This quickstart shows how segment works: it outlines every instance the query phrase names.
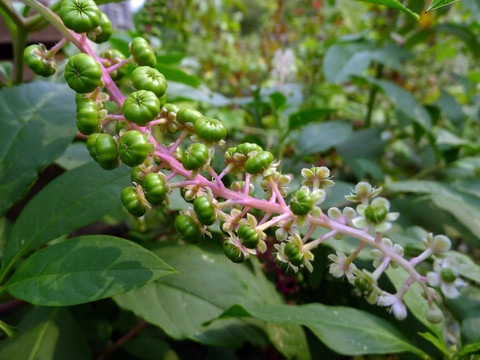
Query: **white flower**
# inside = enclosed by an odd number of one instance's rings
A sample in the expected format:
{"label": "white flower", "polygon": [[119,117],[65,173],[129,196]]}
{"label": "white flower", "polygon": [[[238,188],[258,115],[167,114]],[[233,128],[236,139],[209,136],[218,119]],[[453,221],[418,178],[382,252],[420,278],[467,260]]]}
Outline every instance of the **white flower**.
{"label": "white flower", "polygon": [[367,182],[359,182],[355,187],[355,188],[350,195],[345,196],[346,199],[353,202],[360,202],[365,205],[368,204],[369,200],[374,197],[378,195],[382,191],[382,187],[377,189]]}
{"label": "white flower", "polygon": [[427,277],[428,283],[432,286],[436,287],[440,286],[441,290],[445,297],[453,299],[458,297],[460,293],[457,288],[468,285],[464,281],[458,277],[459,273],[458,267],[458,263],[456,259],[452,257],[448,257],[444,259],[437,259],[434,263],[434,272],[427,273]]}
{"label": "white flower", "polygon": [[451,246],[451,242],[449,238],[447,236],[443,235],[439,235],[433,236],[434,235],[430,232],[424,240],[423,240],[425,247],[431,250],[433,254],[441,254],[449,250]]}
{"label": "white flower", "polygon": [[399,216],[399,212],[393,212],[389,213],[390,205],[389,201],[384,198],[375,198],[370,205],[366,205],[362,204],[357,206],[357,211],[360,215],[352,220],[352,224],[359,229],[364,229],[370,232],[386,232],[392,227],[391,221],[395,221]]}
{"label": "white flower", "polygon": [[385,293],[378,297],[377,303],[379,306],[383,306],[390,307],[389,311],[394,315],[397,320],[404,320],[407,316],[407,310],[405,305],[402,300],[395,295],[387,293]]}
{"label": "white flower", "polygon": [[333,262],[329,266],[329,271],[334,277],[339,278],[345,276],[350,283],[353,283],[355,279],[354,271],[358,268],[352,263],[346,264],[347,257],[343,252],[336,251],[336,255],[331,254],[327,257]]}
{"label": "white flower", "polygon": [[[394,244],[391,240],[387,238],[383,238],[382,243],[391,249],[397,254],[401,256],[405,255],[404,254],[404,250],[402,246],[398,244]],[[376,268],[378,268],[383,261],[384,257],[384,253],[377,249],[372,249],[371,254],[375,259],[372,265]],[[397,265],[396,263],[392,263],[392,267],[396,267]]]}
{"label": "white flower", "polygon": [[313,167],[310,169],[303,168],[301,172],[302,176],[306,179],[302,183],[303,186],[313,186],[313,189],[321,189],[335,185],[334,181],[331,180],[330,171],[327,167],[323,166],[321,167]]}

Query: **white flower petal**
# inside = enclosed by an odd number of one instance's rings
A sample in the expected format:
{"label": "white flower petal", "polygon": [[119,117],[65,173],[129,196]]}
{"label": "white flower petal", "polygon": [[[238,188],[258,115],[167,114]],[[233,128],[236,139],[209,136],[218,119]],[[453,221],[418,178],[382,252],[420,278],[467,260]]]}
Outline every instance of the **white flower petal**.
{"label": "white flower petal", "polygon": [[434,272],[428,272],[427,275],[427,279],[428,283],[432,286],[436,286],[440,285],[440,276],[438,273]]}

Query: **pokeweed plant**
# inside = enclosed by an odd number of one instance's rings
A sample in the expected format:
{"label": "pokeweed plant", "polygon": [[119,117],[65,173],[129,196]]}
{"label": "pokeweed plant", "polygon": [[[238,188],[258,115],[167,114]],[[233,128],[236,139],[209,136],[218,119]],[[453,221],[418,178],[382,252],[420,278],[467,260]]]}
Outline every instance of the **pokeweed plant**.
{"label": "pokeweed plant", "polygon": [[[112,49],[97,55],[88,40],[102,42],[107,40],[111,32],[111,23],[92,0],[63,0],[58,15],[34,0],[23,0],[60,30],[65,38],[48,51],[42,44],[28,46],[24,53],[25,62],[37,75],[48,76],[56,72],[54,54],[69,41],[81,52],[70,57],[65,67],[65,81],[76,94],[76,123],[79,132],[88,138],[86,144],[89,154],[102,169],[114,171],[123,163],[130,168],[132,184],[117,194],[130,215],[141,217],[153,208],[167,206],[173,189],[180,189],[185,200],[193,205],[176,216],[174,226],[181,239],[190,243],[201,243],[218,226],[223,236],[223,250],[226,257],[234,263],[241,263],[266,252],[274,252],[276,266],[286,272],[313,271],[314,251],[328,239],[342,240],[346,235],[357,240],[355,251],[347,254],[339,251],[329,256],[329,273],[337,278],[345,278],[367,302],[386,308],[400,321],[407,317],[406,296],[415,291],[426,299],[425,318],[432,323],[440,323],[445,318],[440,305],[444,298],[459,297],[458,289],[467,284],[459,277],[458,264],[454,258],[446,255],[451,246],[451,240],[444,235],[428,234],[424,240],[424,251],[407,259],[403,247],[384,236],[400,214],[391,210],[389,200],[380,196],[383,188],[376,188],[367,182],[359,182],[345,197],[351,204],[341,210],[334,206],[323,212],[320,207],[328,195],[328,189],[336,184],[326,166],[314,166],[301,170],[302,186],[288,198],[291,177],[281,172],[281,163],[259,145],[246,142],[233,147],[226,146],[227,129],[220,120],[205,116],[197,110],[166,103],[167,80],[156,68],[155,54],[146,39],[137,37],[129,44],[130,58],[125,58]],[[66,306],[110,297],[151,282],[174,271],[154,254],[135,243],[103,236],[69,239],[39,251],[25,260],[8,279],[3,289],[15,297],[40,305]],[[24,248],[25,238],[18,244],[9,247],[3,260],[0,279],[5,280],[21,256],[43,243],[35,241]],[[93,272],[92,282],[103,278],[94,276],[99,269],[111,271],[113,285],[90,292],[81,288],[90,280],[80,274],[85,271]],[[403,269],[407,275],[395,292],[389,292],[381,287],[381,278],[390,267]],[[238,309],[230,308],[219,317],[254,317],[271,322],[283,322],[252,308]],[[124,95],[115,83],[122,75],[127,64],[137,65],[132,74],[132,85],[135,91]],[[90,245],[102,249],[91,262],[94,266],[86,269],[78,261],[82,249]],[[37,271],[55,283],[57,277],[67,277],[71,287],[68,291],[61,290],[66,283],[51,287],[38,280]],[[373,272],[355,261],[360,254],[367,251],[373,256]],[[177,137],[173,143],[163,144],[152,134],[156,129]],[[222,157],[219,147],[225,147],[223,171],[217,173],[211,165],[215,156]],[[49,261],[61,254],[68,254],[59,268],[49,267]],[[110,113],[105,106],[108,100],[115,102],[122,113]],[[227,187],[222,180],[229,173],[238,180]],[[389,351],[411,351],[424,356],[422,351],[406,347]],[[119,247],[120,252],[112,263],[108,254]],[[267,240],[267,234],[275,234],[273,247]],[[256,197],[256,187],[262,189],[263,197]],[[326,342],[339,353],[343,350]],[[431,270],[427,259],[435,261]],[[301,320],[301,324],[308,326],[308,320]],[[320,310],[311,308],[311,315]],[[313,235],[324,229],[318,237]]]}

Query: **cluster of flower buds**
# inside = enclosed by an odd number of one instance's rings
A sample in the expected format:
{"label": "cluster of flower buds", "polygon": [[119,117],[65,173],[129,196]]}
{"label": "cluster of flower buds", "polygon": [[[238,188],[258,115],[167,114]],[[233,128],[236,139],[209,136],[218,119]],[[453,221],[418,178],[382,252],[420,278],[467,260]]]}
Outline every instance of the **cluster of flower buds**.
{"label": "cluster of flower buds", "polygon": [[[437,295],[427,284],[440,288],[446,297],[458,296],[458,287],[465,284],[458,276],[458,268],[452,258],[442,258],[450,246],[450,240],[444,236],[428,236],[425,240],[426,251],[407,261],[402,247],[383,236],[400,214],[391,211],[388,200],[378,196],[382,189],[376,189],[366,182],[360,182],[346,199],[359,205],[340,209],[332,207],[325,214],[319,206],[326,198],[328,188],[334,185],[329,169],[322,166],[302,170],[303,181],[300,189],[290,192],[288,187],[291,177],[280,172],[279,163],[270,152],[253,143],[243,143],[226,149],[225,154],[215,154],[216,148],[224,145],[228,130],[220,120],[208,117],[196,110],[165,103],[167,84],[165,78],[156,68],[155,54],[144,38],[134,38],[129,47],[131,56],[127,59],[114,50],[109,50],[98,56],[93,53],[86,36],[93,40],[103,39],[105,28],[92,0],[63,0],[61,17],[67,27],[74,31],[69,39],[79,46],[81,53],[70,57],[65,70],[65,78],[68,85],[77,92],[77,125],[80,132],[88,136],[87,147],[92,158],[104,169],[114,169],[122,163],[132,168],[132,185],[121,192],[121,200],[130,214],[141,217],[153,206],[166,206],[172,189],[178,188],[186,201],[192,203],[191,207],[177,216],[174,222],[175,229],[184,241],[197,243],[210,234],[211,226],[216,224],[225,235],[223,247],[226,256],[234,262],[239,263],[267,250],[267,232],[275,237],[276,262],[283,269],[296,272],[304,268],[312,271],[313,250],[329,238],[340,240],[346,235],[358,239],[358,247],[348,256],[340,252],[330,256],[330,273],[336,278],[345,277],[368,302],[389,308],[396,318],[403,319],[407,314],[403,299],[411,284],[419,282],[429,305],[428,319],[436,323],[443,318],[435,302]],[[390,294],[380,288],[377,281],[390,265],[403,267],[410,276],[396,294]],[[132,91],[126,98],[114,83],[125,73],[123,66],[130,62],[138,66],[132,73]],[[373,248],[373,272],[356,268],[354,261],[367,245]],[[80,27],[75,22],[70,22],[71,4],[81,4],[90,21]],[[418,264],[435,255],[434,271],[422,276],[415,268]],[[154,128],[177,137],[173,143],[165,145],[152,135]],[[214,155],[223,156],[225,168],[218,174],[211,165]],[[121,114],[109,114],[103,105],[107,99],[114,101],[121,110]],[[237,179],[227,188],[222,180],[228,172]],[[317,238],[312,238],[317,227],[328,231]],[[48,53],[42,48],[39,53]],[[179,176],[184,180],[172,179]]]}

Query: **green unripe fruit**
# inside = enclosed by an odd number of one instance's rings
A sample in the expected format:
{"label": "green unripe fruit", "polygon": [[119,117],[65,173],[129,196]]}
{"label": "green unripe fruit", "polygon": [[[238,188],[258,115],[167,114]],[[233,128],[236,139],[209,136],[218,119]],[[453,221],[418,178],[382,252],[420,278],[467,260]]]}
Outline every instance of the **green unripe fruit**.
{"label": "green unripe fruit", "polygon": [[212,225],[216,220],[216,214],[213,205],[208,197],[204,196],[201,196],[194,199],[194,210],[198,220],[205,225]]}
{"label": "green unripe fruit", "polygon": [[203,139],[208,141],[217,142],[224,139],[227,135],[227,131],[223,123],[219,120],[211,118],[205,117],[201,117],[195,121],[194,126],[194,130],[197,136]]}
{"label": "green unripe fruit", "polygon": [[100,127],[100,123],[98,117],[98,107],[95,101],[87,98],[84,98],[77,103],[76,112],[76,124],[79,132],[85,135],[89,135],[97,131]]}
{"label": "green unripe fruit", "polygon": [[256,248],[259,242],[259,236],[257,232],[257,231],[250,226],[245,224],[242,224],[238,229],[237,233],[238,237],[241,241],[242,244],[246,247],[250,249],[252,249]]}
{"label": "green unripe fruit", "polygon": [[377,224],[382,222],[386,217],[388,212],[386,208],[384,206],[378,207],[373,207],[372,205],[368,205],[364,213],[366,218],[371,222]]}
{"label": "green unripe fruit", "polygon": [[164,181],[162,179],[158,174],[154,173],[150,173],[145,176],[143,183],[143,188],[145,197],[150,204],[155,205],[159,205],[165,200],[166,192]]}
{"label": "green unripe fruit", "polygon": [[122,162],[129,166],[133,167],[142,164],[145,160],[149,154],[152,149],[151,145],[144,134],[137,130],[130,130],[125,133],[122,137],[119,142],[119,152],[120,158]]}
{"label": "green unripe fruit", "polygon": [[196,222],[189,216],[185,214],[181,214],[175,218],[174,225],[176,230],[185,241],[192,243],[197,243],[201,240],[202,236],[201,232]]}
{"label": "green unripe fruit", "polygon": [[139,125],[142,125],[151,121],[156,118],[160,111],[160,103],[157,97],[153,92],[144,90],[140,90],[131,94],[125,99],[122,109],[124,115],[127,120],[135,123]]}
{"label": "green unripe fruit", "polygon": [[78,93],[90,93],[101,85],[102,70],[99,64],[92,56],[82,53],[74,55],[70,58],[65,68],[65,79],[69,87]]}
{"label": "green unripe fruit", "polygon": [[355,288],[359,290],[362,294],[364,293],[368,293],[368,294],[373,290],[371,285],[367,280],[362,277],[356,277],[354,281],[354,284]]}
{"label": "green unripe fruit", "polygon": [[189,146],[184,152],[182,158],[182,163],[185,169],[190,170],[196,170],[202,167],[206,162],[208,158],[208,148],[205,144],[201,143],[194,143]]}
{"label": "green unripe fruit", "polygon": [[199,112],[195,110],[187,108],[183,108],[177,111],[176,119],[179,123],[183,124],[188,123],[193,123],[193,124],[200,118],[204,116]]}
{"label": "green unripe fruit", "polygon": [[121,201],[128,211],[128,212],[134,216],[139,217],[144,215],[146,211],[146,207],[143,203],[135,188],[131,187],[127,187],[122,191],[121,196]]}
{"label": "green unripe fruit", "polygon": [[[110,50],[105,51],[100,54],[101,57],[110,61],[110,65],[109,66],[117,64],[126,59],[124,55],[119,51],[114,49],[110,49]],[[125,66],[120,66],[122,67],[118,68],[110,73],[110,77],[115,81],[119,80],[120,79],[125,75],[127,71],[127,67]]]}
{"label": "green unripe fruit", "polygon": [[452,269],[450,268],[442,268],[440,273],[441,277],[442,280],[448,283],[453,283],[456,279],[456,277]]}
{"label": "green unripe fruit", "polygon": [[285,244],[284,253],[286,257],[287,257],[290,263],[296,266],[299,266],[303,264],[304,260],[303,255],[300,250],[294,243],[290,242],[289,242]]}
{"label": "green unripe fruit", "polygon": [[95,160],[93,161],[97,161],[98,156],[96,150],[95,145],[98,138],[101,134],[99,133],[93,133],[88,137],[86,147],[87,145],[87,151],[88,149],[90,156]]}
{"label": "green unripe fruit", "polygon": [[118,149],[117,144],[111,135],[107,134],[100,134],[96,140],[95,145],[95,150],[97,157],[97,161],[102,168],[106,170],[111,170],[119,166]]}
{"label": "green unripe fruit", "polygon": [[149,66],[154,68],[157,63],[155,55],[147,40],[140,37],[138,37],[133,39],[129,46],[129,50],[133,57],[136,64],[140,66]]}
{"label": "green unripe fruit", "polygon": [[143,171],[141,166],[136,166],[132,171],[131,176],[131,180],[132,182],[137,184],[142,185],[146,175]]}
{"label": "green unripe fruit", "polygon": [[298,190],[292,197],[289,204],[291,211],[296,215],[306,215],[312,210],[313,206],[313,201],[311,195],[306,191],[302,190]]}
{"label": "green unripe fruit", "polygon": [[50,76],[54,74],[56,70],[56,63],[54,59],[48,59],[48,60],[44,58],[44,52],[47,50],[43,44],[35,44],[27,47],[24,51],[24,60],[27,65],[35,74],[46,77]]}
{"label": "green unripe fruit", "polygon": [[113,30],[111,21],[105,13],[101,13],[99,26],[88,32],[87,36],[90,40],[95,42],[98,43],[102,43],[108,41],[111,35]]}
{"label": "green unripe fruit", "polygon": [[66,27],[78,33],[83,33],[91,31],[100,24],[101,13],[96,3],[92,0],[63,0],[60,7],[59,15]]}
{"label": "green unripe fruit", "polygon": [[267,151],[259,151],[258,153],[248,159],[245,163],[245,171],[251,174],[258,174],[262,172],[268,168],[274,159],[273,155]]}
{"label": "green unripe fruit", "polygon": [[254,143],[241,143],[243,144],[239,144],[236,148],[237,152],[242,154],[246,156],[251,152],[255,151],[258,152],[263,151],[262,147]]}
{"label": "green unripe fruit", "polygon": [[156,69],[148,66],[140,66],[133,71],[131,76],[133,85],[137,90],[147,90],[153,92],[158,98],[164,95],[167,89],[167,82],[163,74]]}
{"label": "green unripe fruit", "polygon": [[231,243],[227,240],[225,240],[223,244],[223,249],[225,254],[232,262],[236,263],[240,263],[244,262],[246,258],[245,255],[238,247]]}

